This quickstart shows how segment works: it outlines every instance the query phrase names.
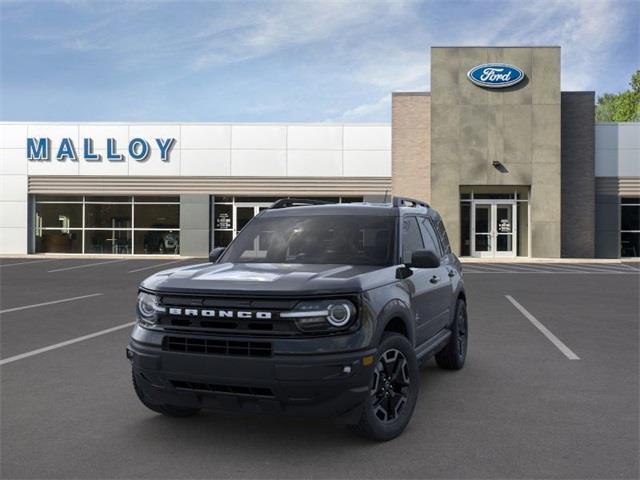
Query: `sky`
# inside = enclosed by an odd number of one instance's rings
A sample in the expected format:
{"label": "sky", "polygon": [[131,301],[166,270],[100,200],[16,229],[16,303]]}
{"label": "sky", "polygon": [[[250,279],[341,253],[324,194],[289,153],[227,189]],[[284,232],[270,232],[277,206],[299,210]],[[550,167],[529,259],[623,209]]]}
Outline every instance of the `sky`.
{"label": "sky", "polygon": [[394,91],[427,91],[430,87],[430,46],[558,45],[562,47],[562,90],[595,90],[597,94],[626,90],[632,73],[640,67],[640,1],[636,0],[392,1],[263,1],[259,2],[70,0],[58,1],[0,0],[0,120],[8,121],[303,122],[390,122],[390,93]]}

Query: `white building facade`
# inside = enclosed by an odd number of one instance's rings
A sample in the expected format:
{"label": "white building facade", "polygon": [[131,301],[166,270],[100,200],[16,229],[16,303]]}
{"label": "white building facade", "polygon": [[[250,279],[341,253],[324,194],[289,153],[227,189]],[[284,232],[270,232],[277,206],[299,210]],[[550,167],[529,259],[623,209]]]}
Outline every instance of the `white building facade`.
{"label": "white building facade", "polygon": [[53,253],[93,254],[166,254],[205,255],[213,246],[225,246],[249,219],[276,199],[284,197],[324,198],[330,201],[377,200],[391,189],[391,128],[389,124],[345,125],[322,124],[148,124],[104,123],[5,123],[0,125],[0,254]]}

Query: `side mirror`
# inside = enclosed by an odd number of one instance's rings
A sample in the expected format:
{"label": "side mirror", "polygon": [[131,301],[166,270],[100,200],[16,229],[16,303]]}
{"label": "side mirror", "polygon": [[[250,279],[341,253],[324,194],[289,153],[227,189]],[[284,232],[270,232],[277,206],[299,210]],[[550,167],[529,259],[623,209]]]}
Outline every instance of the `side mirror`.
{"label": "side mirror", "polygon": [[225,249],[224,247],[217,247],[212,250],[209,254],[209,261],[212,263],[216,263],[220,256],[224,253]]}
{"label": "side mirror", "polygon": [[436,268],[440,266],[440,259],[438,255],[431,250],[417,250],[412,253],[411,263],[406,267],[413,268]]}

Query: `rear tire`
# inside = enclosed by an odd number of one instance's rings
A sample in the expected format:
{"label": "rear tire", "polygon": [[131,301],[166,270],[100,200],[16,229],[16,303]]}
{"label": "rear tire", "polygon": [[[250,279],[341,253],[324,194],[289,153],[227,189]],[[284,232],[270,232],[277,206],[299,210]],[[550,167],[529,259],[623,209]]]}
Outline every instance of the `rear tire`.
{"label": "rear tire", "polygon": [[435,356],[436,362],[440,368],[450,370],[458,370],[463,368],[466,359],[468,338],[468,323],[466,306],[466,302],[462,299],[458,299],[456,306],[456,311],[454,320],[451,329],[452,334],[446,346]]}
{"label": "rear tire", "polygon": [[135,392],[142,404],[149,409],[157,413],[172,417],[188,417],[197,414],[200,410],[200,408],[181,407],[167,404],[152,404],[145,395],[144,392],[137,383],[135,373],[132,372],[132,380]]}
{"label": "rear tire", "polygon": [[371,440],[380,441],[389,441],[402,433],[411,419],[418,398],[420,377],[414,349],[406,337],[396,333],[385,333],[376,354],[376,363],[372,375],[370,386],[370,394],[364,402],[360,419],[356,425],[351,426],[352,431],[359,435]]}

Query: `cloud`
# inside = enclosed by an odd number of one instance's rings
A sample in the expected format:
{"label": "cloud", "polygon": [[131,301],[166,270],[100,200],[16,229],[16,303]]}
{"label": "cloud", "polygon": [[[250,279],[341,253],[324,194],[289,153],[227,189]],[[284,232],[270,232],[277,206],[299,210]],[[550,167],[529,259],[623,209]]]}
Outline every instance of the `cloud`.
{"label": "cloud", "polygon": [[390,110],[391,102],[391,95],[388,94],[375,101],[369,103],[365,103],[352,108],[344,112],[340,118],[343,121],[354,121],[356,120],[361,121],[372,117],[376,118],[380,118],[381,114],[383,115]]}
{"label": "cloud", "polygon": [[[3,69],[2,91],[5,98],[15,97],[12,115],[21,114],[22,104],[30,98],[39,110],[45,98],[53,120],[63,113],[75,117],[66,104],[57,105],[48,91],[66,91],[79,107],[110,117],[123,111],[106,104],[132,100],[127,108],[151,119],[157,112],[205,121],[216,115],[250,121],[314,121],[329,117],[341,121],[388,121],[390,117],[390,91],[430,90],[430,47],[436,45],[560,45],[562,49],[562,87],[566,90],[596,89],[600,92],[626,88],[629,72],[638,66],[638,27],[640,14],[636,0],[613,0],[442,1],[424,2],[402,1],[117,1],[68,0],[54,2],[2,0],[1,18]],[[38,62],[44,75],[24,76],[24,71]]]}

